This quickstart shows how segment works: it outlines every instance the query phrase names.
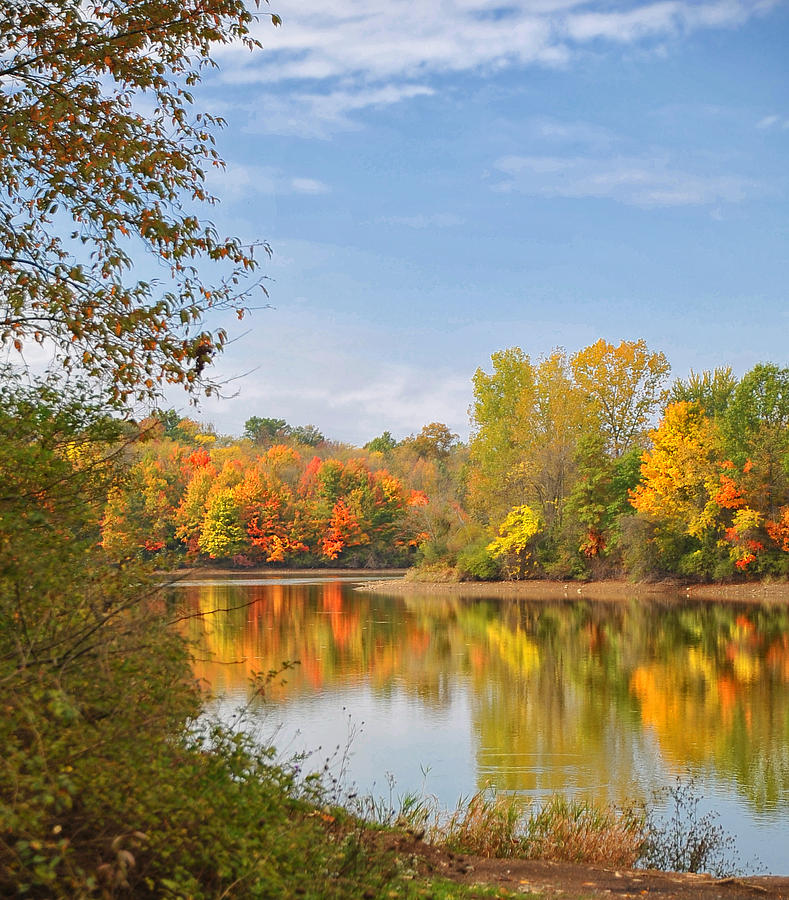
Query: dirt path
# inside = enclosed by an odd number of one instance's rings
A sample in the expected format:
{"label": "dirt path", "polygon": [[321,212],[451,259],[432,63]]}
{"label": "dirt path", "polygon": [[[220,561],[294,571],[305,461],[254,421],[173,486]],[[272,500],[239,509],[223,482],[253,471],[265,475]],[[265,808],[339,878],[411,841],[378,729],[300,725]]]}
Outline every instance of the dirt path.
{"label": "dirt path", "polygon": [[613,870],[590,865],[534,860],[490,859],[455,853],[422,842],[410,835],[389,834],[393,849],[401,858],[405,857],[422,875],[445,878],[468,886],[485,885],[500,888],[503,896],[516,896],[520,894],[537,894],[546,898],[562,898],[566,900],[584,900],[597,897],[630,898],[653,897],[663,900],[759,900],[789,900],[789,877],[767,876],[716,879],[708,875],[683,874],[643,870]]}

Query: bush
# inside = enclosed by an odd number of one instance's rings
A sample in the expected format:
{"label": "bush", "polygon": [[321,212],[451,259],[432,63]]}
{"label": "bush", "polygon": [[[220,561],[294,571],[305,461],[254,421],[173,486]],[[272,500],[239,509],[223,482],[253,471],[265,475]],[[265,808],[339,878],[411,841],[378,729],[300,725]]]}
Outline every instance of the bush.
{"label": "bush", "polygon": [[647,820],[647,837],[639,863],[642,867],[692,873],[705,872],[720,877],[735,874],[737,867],[733,838],[722,829],[715,813],[699,814],[700,795],[693,780],[678,779],[666,792],[668,807],[666,816],[659,816],[654,809],[650,810]]}
{"label": "bush", "polygon": [[287,768],[274,764],[271,751],[219,726],[195,731],[204,700],[191,672],[189,650],[173,626],[173,615],[142,563],[112,560],[100,545],[100,524],[107,492],[125,476],[120,465],[129,429],[98,404],[71,388],[68,401],[51,387],[24,388],[9,379],[0,397],[0,465],[4,481],[0,504],[0,683],[4,686],[0,730],[0,895],[39,898],[152,897],[345,897],[368,890],[376,897],[395,874],[385,857],[370,858],[356,830],[313,808]]}
{"label": "bush", "polygon": [[488,542],[481,544],[473,545],[458,553],[456,566],[460,580],[469,580],[490,581],[499,578],[501,574],[501,567],[499,561],[491,556],[487,548]]}

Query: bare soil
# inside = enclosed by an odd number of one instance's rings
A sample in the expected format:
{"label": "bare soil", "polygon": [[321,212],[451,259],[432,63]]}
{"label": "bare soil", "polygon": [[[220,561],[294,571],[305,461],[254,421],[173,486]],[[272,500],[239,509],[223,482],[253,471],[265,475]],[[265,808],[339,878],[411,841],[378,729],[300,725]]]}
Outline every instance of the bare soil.
{"label": "bare soil", "polygon": [[400,579],[370,581],[362,587],[364,591],[386,594],[431,596],[500,597],[547,601],[581,599],[618,602],[639,599],[674,602],[692,600],[744,603],[789,603],[789,582],[718,584],[693,584],[671,581],[633,583],[625,581],[565,582],[540,580],[497,582],[423,582]]}
{"label": "bare soil", "polygon": [[732,900],[736,898],[763,898],[767,900],[789,900],[789,877],[761,876],[716,879],[709,875],[672,873],[649,870],[620,870],[575,863],[529,860],[485,858],[453,853],[443,848],[424,843],[412,835],[392,832],[381,832],[375,837],[423,876],[443,878],[469,886],[484,885],[499,888],[503,897],[532,893],[545,897],[577,900],[607,896],[625,898],[655,897],[670,900]]}

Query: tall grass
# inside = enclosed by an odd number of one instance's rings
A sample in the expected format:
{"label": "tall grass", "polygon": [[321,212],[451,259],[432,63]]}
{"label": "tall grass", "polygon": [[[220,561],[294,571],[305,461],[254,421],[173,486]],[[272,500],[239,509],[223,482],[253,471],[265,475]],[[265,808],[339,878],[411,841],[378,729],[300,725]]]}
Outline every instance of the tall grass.
{"label": "tall grass", "polygon": [[[391,786],[389,802],[366,800],[365,818],[386,825],[404,828],[432,843],[451,850],[486,857],[533,859],[573,862],[613,868],[657,868],[674,871],[695,872],[705,871],[722,877],[738,871],[733,839],[721,829],[714,814],[699,815],[697,809],[701,798],[694,783],[678,779],[676,785],[655,797],[652,804],[634,804],[628,807],[597,804],[591,801],[555,796],[538,805],[487,788],[461,801],[449,816],[442,810],[436,798],[409,794],[399,799],[399,807],[392,799]],[[668,796],[669,816],[659,816],[655,804],[662,804]]]}
{"label": "tall grass", "polygon": [[616,867],[633,867],[640,857],[646,840],[646,818],[642,811],[621,809],[557,796],[535,808],[509,795],[498,795],[490,791],[480,791],[458,807],[449,818],[442,822],[437,818],[429,838],[450,848],[488,857],[510,857],[581,862]]}

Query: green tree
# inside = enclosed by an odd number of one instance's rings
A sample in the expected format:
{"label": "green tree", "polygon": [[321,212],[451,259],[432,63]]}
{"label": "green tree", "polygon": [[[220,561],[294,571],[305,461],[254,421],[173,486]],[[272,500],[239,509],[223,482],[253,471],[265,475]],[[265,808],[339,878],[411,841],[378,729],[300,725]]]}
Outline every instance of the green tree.
{"label": "green tree", "polygon": [[377,437],[373,439],[364,445],[364,449],[373,452],[377,452],[386,454],[393,450],[398,446],[398,442],[393,437],[388,430]]}
{"label": "green tree", "polygon": [[212,558],[223,559],[229,558],[245,550],[249,543],[241,521],[240,506],[232,489],[224,489],[215,494],[208,502],[199,540],[200,550]]}
{"label": "green tree", "polygon": [[473,508],[490,522],[500,520],[512,506],[525,501],[539,510],[549,532],[561,525],[564,502],[573,484],[576,447],[579,437],[590,424],[589,404],[585,395],[574,383],[565,352],[557,349],[535,365],[517,348],[493,355],[494,371],[491,376],[479,370],[474,377],[475,399],[471,417],[475,427],[471,443],[471,469],[469,480]]}
{"label": "green tree", "polygon": [[305,446],[316,447],[325,441],[325,437],[316,426],[310,424],[303,426],[296,426],[290,429],[290,438],[297,443]]}
{"label": "green tree", "polygon": [[470,503],[482,520],[499,520],[522,497],[523,491],[517,477],[517,465],[521,459],[522,436],[527,431],[535,399],[535,371],[530,359],[520,348],[514,347],[491,355],[492,370],[490,374],[478,368],[473,377],[474,401],[469,411],[472,428],[470,447],[471,469],[469,475]]}
{"label": "green tree", "polygon": [[592,431],[579,440],[576,461],[576,479],[567,504],[568,531],[574,532],[575,548],[589,560],[614,557],[619,542],[620,522],[623,516],[631,515],[630,495],[640,481],[641,451],[635,447],[617,459],[612,459],[606,451],[604,435]]}
{"label": "green tree", "polygon": [[290,427],[284,419],[265,417],[253,416],[245,421],[244,436],[257,444],[268,445],[287,436],[290,431]]}
{"label": "green tree", "polygon": [[687,380],[676,380],[670,389],[668,399],[670,403],[685,402],[698,404],[708,417],[716,419],[722,416],[727,410],[737,386],[737,380],[730,367],[717,367],[713,371],[704,370],[700,375],[691,370]]}
{"label": "green tree", "polygon": [[[45,3],[22,1],[4,5],[0,25],[0,308],[0,344],[22,350],[26,341],[51,342],[64,366],[80,366],[107,385],[117,400],[156,394],[165,383],[180,383],[190,390],[213,389],[203,370],[227,340],[224,329],[207,330],[202,319],[210,309],[232,309],[243,317],[255,285],[247,277],[258,267],[252,249],[197,218],[192,209],[214,202],[205,185],[206,171],[222,164],[214,148],[214,131],[224,123],[220,117],[194,109],[193,91],[216,46],[233,42],[253,48],[259,45],[249,32],[255,18],[242,0],[158,0],[154,3],[118,3],[113,0],[55,0]],[[140,251],[149,255],[162,281],[139,279],[132,263]],[[198,273],[199,263],[209,264],[210,282]]]}

